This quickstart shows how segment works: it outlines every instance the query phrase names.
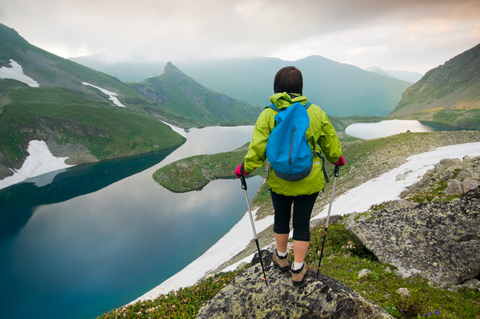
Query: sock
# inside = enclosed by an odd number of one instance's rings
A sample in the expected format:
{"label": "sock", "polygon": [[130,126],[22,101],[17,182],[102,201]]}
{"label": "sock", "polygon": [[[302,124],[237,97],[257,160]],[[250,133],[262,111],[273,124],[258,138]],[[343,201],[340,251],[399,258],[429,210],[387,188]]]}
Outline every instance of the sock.
{"label": "sock", "polygon": [[279,257],[283,257],[287,256],[287,252],[282,252],[284,253],[280,252],[277,248],[277,253]]}
{"label": "sock", "polygon": [[292,266],[293,270],[297,270],[301,269],[304,263],[303,262],[301,263],[294,262]]}

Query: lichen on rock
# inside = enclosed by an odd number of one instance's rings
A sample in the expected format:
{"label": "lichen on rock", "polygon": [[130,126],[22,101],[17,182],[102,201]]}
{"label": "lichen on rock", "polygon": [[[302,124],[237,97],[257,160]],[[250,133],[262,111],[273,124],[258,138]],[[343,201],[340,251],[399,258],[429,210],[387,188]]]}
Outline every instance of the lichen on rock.
{"label": "lichen on rock", "polygon": [[205,303],[199,312],[196,318],[200,319],[207,318],[393,318],[380,307],[343,284],[332,278],[321,274],[316,278],[316,272],[308,270],[304,285],[300,287],[293,286],[290,272],[281,272],[278,268],[274,267],[271,261],[272,251],[262,250],[262,258],[265,268],[268,286],[264,280],[262,269],[259,262],[235,277],[231,284],[223,289],[213,298]]}
{"label": "lichen on rock", "polygon": [[391,264],[397,267],[396,274],[406,278],[415,275],[428,279],[434,284],[445,287],[456,285],[466,280],[477,277],[480,271],[480,188],[477,188],[449,202],[435,202],[419,204],[417,206],[395,209],[385,209],[371,214],[376,218],[350,219],[345,227],[351,232],[383,263]]}

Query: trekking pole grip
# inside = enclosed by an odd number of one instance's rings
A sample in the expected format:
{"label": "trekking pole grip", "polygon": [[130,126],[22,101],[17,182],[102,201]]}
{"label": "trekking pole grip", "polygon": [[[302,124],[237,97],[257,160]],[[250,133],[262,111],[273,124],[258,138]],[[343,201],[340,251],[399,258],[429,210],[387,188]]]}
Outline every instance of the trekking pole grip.
{"label": "trekking pole grip", "polygon": [[339,171],[340,165],[336,165],[335,168],[334,173],[334,177],[338,177],[339,175]]}
{"label": "trekking pole grip", "polygon": [[242,189],[247,190],[247,186],[246,182],[245,177],[244,175],[241,175],[240,178],[242,186],[241,187]]}

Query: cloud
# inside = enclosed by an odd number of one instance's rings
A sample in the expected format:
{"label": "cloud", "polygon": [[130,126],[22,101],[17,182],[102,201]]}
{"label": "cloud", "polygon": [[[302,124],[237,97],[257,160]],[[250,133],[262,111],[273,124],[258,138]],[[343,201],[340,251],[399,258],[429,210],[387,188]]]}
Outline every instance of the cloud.
{"label": "cloud", "polygon": [[186,0],[167,1],[143,0],[132,1],[120,0],[88,0],[80,1],[62,0],[19,0],[8,2],[4,0],[0,4],[0,21],[16,30],[31,43],[53,53],[66,57],[102,52],[105,61],[114,62],[131,60],[156,61],[254,56],[273,56],[293,60],[316,54],[338,61],[364,67],[375,65],[385,68],[392,67],[425,71],[480,43],[480,3],[476,0],[447,1],[443,0],[397,0],[393,1],[375,0],[341,0],[337,1],[317,0],[204,0],[200,1]]}

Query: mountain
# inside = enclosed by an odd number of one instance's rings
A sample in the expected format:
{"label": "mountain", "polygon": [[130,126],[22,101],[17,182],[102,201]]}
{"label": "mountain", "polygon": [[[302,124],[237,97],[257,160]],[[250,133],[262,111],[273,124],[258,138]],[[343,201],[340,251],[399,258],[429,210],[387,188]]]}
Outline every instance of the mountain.
{"label": "mountain", "polygon": [[[177,147],[184,143],[185,138],[172,130],[166,122],[185,128],[202,125],[233,124],[253,123],[258,115],[258,108],[252,108],[247,104],[216,93],[205,99],[205,90],[192,81],[181,82],[183,92],[191,92],[189,99],[198,100],[206,110],[192,114],[185,99],[176,100],[167,92],[179,92],[180,82],[171,81],[162,86],[163,93],[162,98],[170,99],[167,104],[156,100],[151,100],[135,91],[138,87],[131,83],[126,84],[114,77],[52,54],[30,44],[13,29],[0,23],[0,137],[0,179],[10,176],[21,168],[29,154],[27,150],[31,140],[45,141],[51,153],[58,157],[68,157],[67,164],[74,165],[128,156]],[[170,64],[168,70],[174,70]],[[201,91],[201,96],[194,95]]]}
{"label": "mountain", "polygon": [[480,129],[480,44],[456,56],[442,65],[429,71],[420,80],[405,91],[401,100],[389,117],[441,122],[469,129]]}
{"label": "mountain", "polygon": [[414,83],[421,79],[422,78],[422,74],[420,73],[407,71],[391,70],[385,70],[381,68],[374,66],[373,66],[366,69],[365,70],[373,72],[389,77],[398,79],[409,82]]}
{"label": "mountain", "polygon": [[[284,61],[277,58],[259,57],[232,59],[192,61],[176,61],[175,65],[202,85],[212,90],[224,93],[233,98],[264,107],[270,103],[268,99],[273,93],[273,84],[274,76],[281,67],[293,65],[297,67],[302,71],[304,79],[304,93],[312,102],[321,106],[328,115],[339,116],[387,116],[399,102],[402,94],[412,83],[366,71],[351,65],[336,62],[317,55],[296,61]],[[157,70],[161,69],[160,64],[150,63],[122,63],[110,65],[101,62],[99,56],[70,58],[75,61],[119,77],[125,81],[133,81],[143,75],[143,79],[148,77]]]}
{"label": "mountain", "polygon": [[260,107],[253,107],[245,102],[233,99],[224,94],[210,90],[199,84],[192,78],[188,76],[177,68],[172,63],[168,62],[164,69],[164,73],[157,77],[151,77],[140,83],[131,83],[130,87],[134,88],[137,93],[157,103],[161,108],[189,119],[198,126],[201,125],[210,125],[232,123],[252,123],[252,120],[256,119],[262,110]]}

